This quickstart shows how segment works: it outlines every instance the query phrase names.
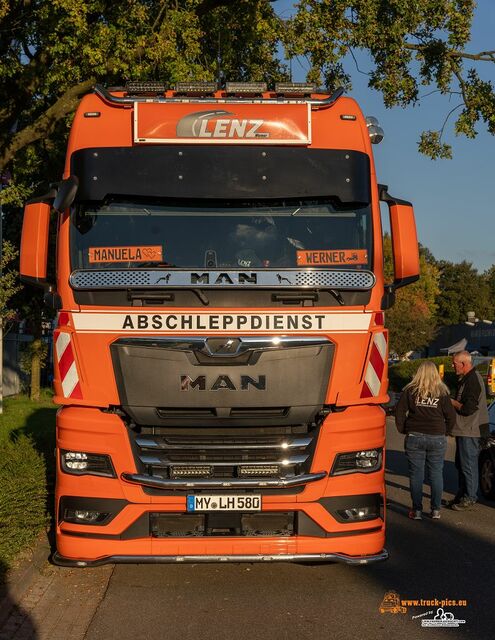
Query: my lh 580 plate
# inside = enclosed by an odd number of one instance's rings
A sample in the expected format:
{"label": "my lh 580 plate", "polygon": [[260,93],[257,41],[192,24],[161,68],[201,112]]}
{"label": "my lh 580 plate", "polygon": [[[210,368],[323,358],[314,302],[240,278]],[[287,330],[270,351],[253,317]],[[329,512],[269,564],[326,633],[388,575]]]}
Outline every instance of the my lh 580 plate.
{"label": "my lh 580 plate", "polygon": [[187,496],[187,512],[231,511],[240,511],[244,512],[251,511],[261,511],[261,495],[204,495],[191,495]]}

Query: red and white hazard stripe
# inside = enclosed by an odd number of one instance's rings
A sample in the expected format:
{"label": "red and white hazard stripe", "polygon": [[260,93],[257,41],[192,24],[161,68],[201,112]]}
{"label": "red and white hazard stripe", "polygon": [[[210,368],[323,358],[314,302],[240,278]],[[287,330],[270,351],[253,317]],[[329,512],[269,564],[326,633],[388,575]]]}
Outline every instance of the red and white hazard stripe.
{"label": "red and white hazard stripe", "polygon": [[385,333],[378,332],[374,334],[369,361],[367,366],[361,394],[362,398],[379,396],[380,392],[387,354],[387,339]]}
{"label": "red and white hazard stripe", "polygon": [[82,399],[82,393],[71,338],[71,334],[63,331],[55,332],[55,349],[58,365],[63,393],[64,397],[78,399]]}

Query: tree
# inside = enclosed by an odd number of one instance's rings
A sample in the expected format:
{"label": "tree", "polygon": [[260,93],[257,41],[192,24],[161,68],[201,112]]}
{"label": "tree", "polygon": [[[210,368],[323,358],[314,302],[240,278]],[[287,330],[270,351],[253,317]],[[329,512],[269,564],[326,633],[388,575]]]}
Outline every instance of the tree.
{"label": "tree", "polygon": [[11,242],[4,241],[2,246],[0,270],[0,322],[5,331],[5,324],[14,319],[17,313],[10,306],[10,301],[21,288],[18,279],[18,273],[12,268],[12,264],[18,256],[18,252]]}
{"label": "tree", "polygon": [[[389,331],[390,350],[400,357],[405,356],[409,351],[413,351],[425,346],[434,338],[436,325],[435,313],[437,308],[436,299],[439,292],[439,270],[430,260],[431,254],[428,249],[420,251],[420,278],[417,282],[397,290],[395,305],[386,312],[386,326]],[[384,266],[386,282],[393,282],[393,260],[391,239],[389,234],[384,235]]]}
{"label": "tree", "polygon": [[484,123],[491,134],[495,134],[495,94],[493,84],[482,79],[479,72],[480,63],[495,64],[495,50],[468,53],[465,49],[469,42],[471,25],[476,4],[475,0],[339,0],[300,0],[295,17],[287,23],[283,40],[288,56],[306,56],[311,66],[308,77],[317,82],[323,81],[329,86],[350,86],[350,75],[345,66],[345,56],[355,57],[355,51],[365,51],[369,54],[372,68],[369,74],[369,87],[381,91],[386,107],[411,105],[419,101],[419,86],[432,86],[442,94],[457,97],[457,104],[448,115],[440,131],[425,131],[419,142],[419,150],[432,158],[450,158],[452,153],[451,147],[441,141],[446,121],[456,111],[455,132],[471,138],[476,137],[476,123]]}
{"label": "tree", "polygon": [[[488,284],[490,292],[490,301],[495,314],[495,263],[485,272],[484,277]],[[495,319],[494,317],[490,319]]]}
{"label": "tree", "polygon": [[495,312],[493,301],[491,295],[489,282],[486,276],[482,275],[468,262],[453,263],[448,261],[441,261],[437,263],[441,273],[440,280],[440,294],[438,298],[438,308],[437,315],[439,325],[447,325],[465,322],[469,311],[473,311],[478,319],[492,319]]}
{"label": "tree", "polygon": [[[368,86],[381,92],[387,107],[417,103],[420,85],[430,85],[442,93],[459,97],[456,133],[475,138],[477,123],[483,122],[495,134],[495,98],[492,84],[483,80],[474,64],[495,63],[495,51],[467,52],[475,0],[299,0],[294,16],[285,21],[277,16],[270,0],[90,0],[15,0],[0,2],[0,86],[3,101],[0,110],[0,169],[13,168],[14,180],[2,195],[2,201],[20,204],[39,182],[39,177],[30,182],[19,178],[20,167],[29,164],[35,172],[54,145],[63,145],[71,117],[83,94],[97,82],[120,84],[128,79],[160,79],[169,84],[188,79],[275,80],[288,78],[287,70],[278,58],[281,44],[288,58],[305,55],[310,62],[309,80],[324,84],[330,91],[339,85],[350,86],[349,58],[358,50],[369,52],[372,67]],[[433,157],[449,157],[452,150],[441,141],[441,131],[426,131],[419,142],[419,150]]]}
{"label": "tree", "polygon": [[[19,0],[0,3],[0,83],[2,102],[0,109],[0,172],[9,165],[14,179],[2,194],[3,202],[21,203],[40,182],[37,170],[47,155],[52,156],[53,146],[63,147],[73,113],[81,98],[97,82],[120,85],[129,79],[160,79],[169,84],[190,79],[212,80],[225,74],[230,79],[276,80],[283,77],[283,68],[277,57],[279,21],[268,1],[230,0],[123,0],[116,2],[101,0],[66,0],[59,2],[44,0]],[[31,167],[31,181],[21,175],[26,164]]]}

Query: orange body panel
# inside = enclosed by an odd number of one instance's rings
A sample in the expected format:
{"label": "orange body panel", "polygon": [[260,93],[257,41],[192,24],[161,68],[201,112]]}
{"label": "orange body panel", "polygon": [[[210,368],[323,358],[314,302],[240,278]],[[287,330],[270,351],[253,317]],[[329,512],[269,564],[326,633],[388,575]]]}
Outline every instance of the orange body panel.
{"label": "orange body panel", "polygon": [[22,276],[42,280],[46,278],[47,270],[48,240],[49,236],[50,214],[51,208],[49,204],[39,202],[34,203],[30,203],[25,206],[21,241],[20,262],[20,272]]}
{"label": "orange body panel", "polygon": [[[324,539],[306,536],[297,536],[289,538],[206,538],[160,539],[145,537],[135,540],[121,540],[117,537],[144,513],[184,513],[187,509],[185,496],[149,496],[140,487],[119,481],[122,472],[135,472],[134,461],[128,437],[120,418],[97,409],[70,407],[58,411],[57,420],[58,462],[60,449],[92,451],[111,455],[117,478],[100,478],[93,476],[74,476],[64,473],[58,466],[57,505],[62,496],[102,497],[127,500],[127,505],[106,527],[96,526],[61,523],[57,512],[57,549],[64,557],[90,560],[109,555],[214,555],[340,553],[352,556],[374,555],[384,547],[385,523],[381,518],[361,523],[339,523],[317,500],[327,497],[374,494],[385,496],[384,461],[379,471],[368,474],[353,474],[330,477],[307,486],[302,493],[281,496],[267,495],[262,498],[262,511],[303,511],[324,530],[335,536]],[[322,427],[317,451],[313,460],[311,471],[330,471],[338,451],[384,447],[385,413],[380,407],[361,406],[328,416]],[[97,536],[101,532],[116,539],[87,539],[76,536],[83,533]],[[360,535],[355,534],[361,530],[365,531]]]}

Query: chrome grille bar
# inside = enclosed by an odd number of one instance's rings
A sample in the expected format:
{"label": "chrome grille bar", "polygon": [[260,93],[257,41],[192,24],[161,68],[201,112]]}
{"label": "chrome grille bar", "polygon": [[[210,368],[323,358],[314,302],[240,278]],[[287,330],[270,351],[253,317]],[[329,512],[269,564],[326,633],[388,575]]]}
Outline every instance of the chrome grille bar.
{"label": "chrome grille bar", "polygon": [[304,485],[327,478],[327,472],[316,472],[318,473],[304,474],[288,478],[235,478],[227,480],[216,478],[188,480],[184,479],[162,479],[158,477],[142,474],[122,473],[121,478],[125,481],[131,483],[154,488],[165,489],[191,489],[214,488],[279,488],[294,487]]}

